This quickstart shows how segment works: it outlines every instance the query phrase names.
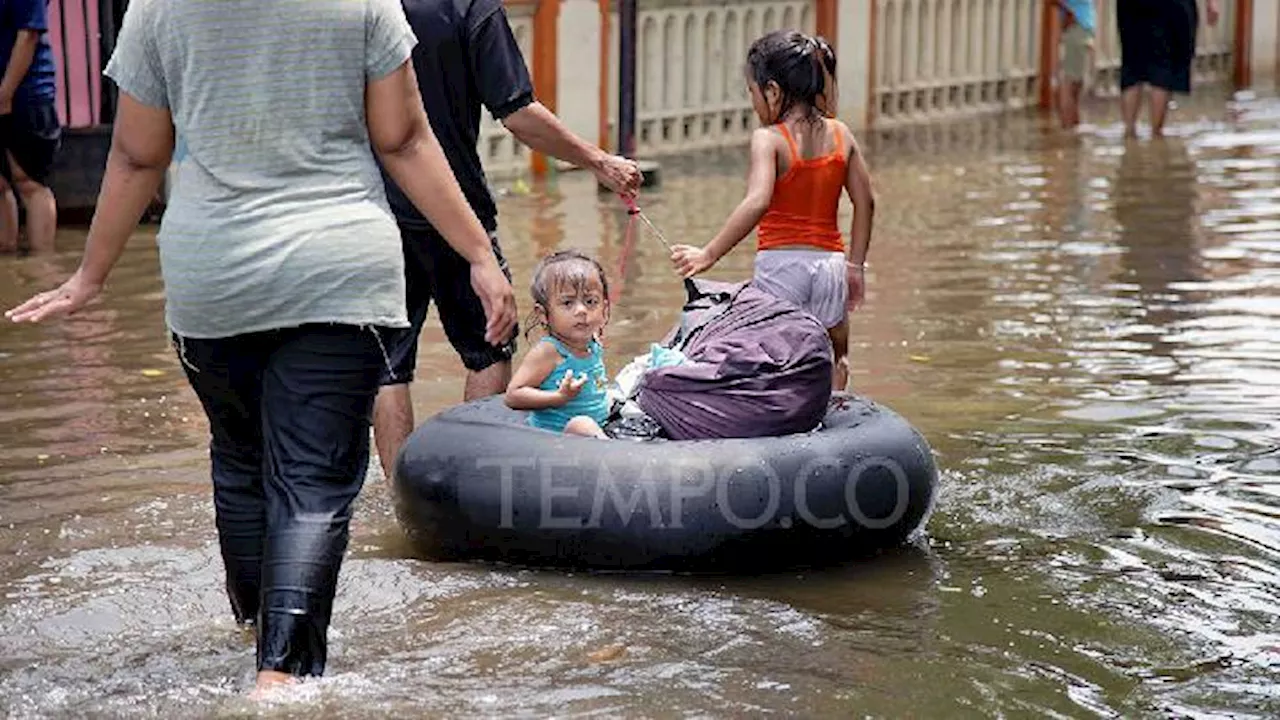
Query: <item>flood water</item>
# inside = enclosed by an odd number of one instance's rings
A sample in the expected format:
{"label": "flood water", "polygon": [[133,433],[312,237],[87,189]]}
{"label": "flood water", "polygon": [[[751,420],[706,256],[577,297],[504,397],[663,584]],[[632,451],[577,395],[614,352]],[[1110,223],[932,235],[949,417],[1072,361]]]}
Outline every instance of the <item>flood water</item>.
{"label": "flood water", "polygon": [[[414,560],[394,519],[386,486],[374,473],[361,499],[335,609],[329,674],[264,707],[243,698],[252,681],[253,640],[235,629],[221,582],[207,475],[206,423],[166,342],[153,227],[139,232],[113,274],[105,300],[66,323],[0,329],[0,710],[10,717],[194,717],[254,714],[347,718],[410,715],[729,717],[770,713],[843,716],[1276,716],[1280,711],[1280,136],[1280,101],[1202,94],[1176,114],[1172,138],[1125,143],[1107,108],[1078,137],[1056,133],[1039,117],[991,118],[866,138],[879,195],[867,305],[853,320],[853,387],[910,418],[934,446],[944,485],[926,534],[915,546],[843,568],[751,578],[576,574]],[[625,214],[581,175],[562,175],[557,183],[501,200],[503,234],[521,289],[536,258],[557,246],[584,248],[617,269]],[[664,185],[644,198],[649,216],[673,240],[706,243],[742,195],[745,152],[666,162]],[[628,263],[609,338],[613,371],[669,329],[683,295],[656,240],[642,239]],[[77,264],[84,230],[65,229],[55,258],[0,258],[0,307],[62,280]],[[461,399],[461,368],[433,317],[424,339],[415,399],[421,418]],[[748,241],[723,262],[712,277],[746,278],[753,249]]]}

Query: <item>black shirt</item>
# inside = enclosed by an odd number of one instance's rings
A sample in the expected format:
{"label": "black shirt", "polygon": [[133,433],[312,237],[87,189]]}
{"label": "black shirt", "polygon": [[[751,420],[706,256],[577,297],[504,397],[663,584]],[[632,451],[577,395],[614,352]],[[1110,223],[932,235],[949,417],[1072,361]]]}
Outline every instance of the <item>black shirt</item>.
{"label": "black shirt", "polygon": [[[482,104],[498,121],[533,102],[532,82],[501,0],[401,0],[406,14],[418,41],[411,56],[419,88],[430,123],[467,200],[486,230],[495,231],[497,210],[489,189],[477,149]],[[388,199],[399,223],[420,230],[430,225],[384,171]]]}

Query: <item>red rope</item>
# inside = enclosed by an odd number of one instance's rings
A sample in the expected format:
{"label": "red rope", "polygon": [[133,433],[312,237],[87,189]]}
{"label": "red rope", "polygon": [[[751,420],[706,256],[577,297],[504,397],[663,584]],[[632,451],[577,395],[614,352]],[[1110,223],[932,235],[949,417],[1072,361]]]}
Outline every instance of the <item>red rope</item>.
{"label": "red rope", "polygon": [[623,245],[620,255],[616,277],[616,281],[613,285],[610,302],[615,305],[620,297],[625,284],[627,265],[630,257],[633,252],[637,235],[636,230],[637,214],[629,211],[624,233]]}

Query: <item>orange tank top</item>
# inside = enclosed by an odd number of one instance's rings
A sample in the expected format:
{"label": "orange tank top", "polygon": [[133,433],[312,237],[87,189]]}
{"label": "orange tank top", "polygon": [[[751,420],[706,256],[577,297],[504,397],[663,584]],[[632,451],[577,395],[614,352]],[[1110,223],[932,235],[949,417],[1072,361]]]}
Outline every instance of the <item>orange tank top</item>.
{"label": "orange tank top", "polygon": [[790,156],[790,168],[776,181],[769,207],[757,228],[757,250],[779,249],[796,246],[804,246],[839,252],[844,250],[843,237],[838,227],[837,214],[847,175],[847,161],[842,134],[827,121],[826,126],[834,131],[834,149],[831,153],[815,158],[801,158],[797,143],[785,123],[778,126],[788,145]]}

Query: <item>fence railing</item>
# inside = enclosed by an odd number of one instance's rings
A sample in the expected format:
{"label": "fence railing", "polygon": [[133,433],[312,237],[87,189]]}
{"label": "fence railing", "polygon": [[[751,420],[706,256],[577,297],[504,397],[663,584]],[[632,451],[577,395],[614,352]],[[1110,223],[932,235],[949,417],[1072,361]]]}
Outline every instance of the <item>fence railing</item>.
{"label": "fence railing", "polygon": [[[946,119],[984,112],[1025,107],[1036,102],[1044,0],[870,0],[875,12],[870,47],[838,47],[842,64],[854,62],[854,53],[870,53],[869,101],[873,122],[881,127]],[[637,151],[644,157],[744,143],[756,124],[743,72],[746,49],[760,34],[785,27],[814,32],[818,0],[640,0],[637,34]],[[101,69],[114,46],[115,32],[128,0],[48,0],[51,39],[58,69],[58,110],[67,127],[84,127],[110,122],[115,114],[112,83],[102,81]],[[1215,27],[1206,26],[1203,0],[1193,76],[1198,83],[1219,79],[1231,74],[1237,0],[1221,0],[1222,17]],[[479,152],[487,171],[496,177],[528,171],[529,151],[486,113],[482,121]],[[1099,0],[1095,90],[1114,94],[1118,84],[1120,53],[1115,16],[1116,0]],[[607,63],[591,51],[589,61],[601,64],[607,99],[603,112],[609,138],[615,137],[618,112],[618,21],[614,2]],[[506,10],[527,63],[533,67],[536,2],[509,2]],[[561,88],[561,92],[597,94],[600,88]],[[839,12],[853,12],[853,2],[841,0]]]}
{"label": "fence railing", "polygon": [[1035,101],[1038,72],[1039,39],[1044,0],[877,0],[875,39],[875,81],[873,105],[877,125],[936,119],[950,115],[1023,107]]}
{"label": "fence railing", "polygon": [[[758,123],[751,106],[743,69],[747,50],[756,38],[772,30],[791,28],[814,32],[814,0],[641,0],[637,28],[636,131],[637,154],[650,156],[743,143]],[[612,36],[608,72],[608,125],[611,138],[617,135],[619,42],[616,31]],[[616,12],[610,26],[618,28]]]}

